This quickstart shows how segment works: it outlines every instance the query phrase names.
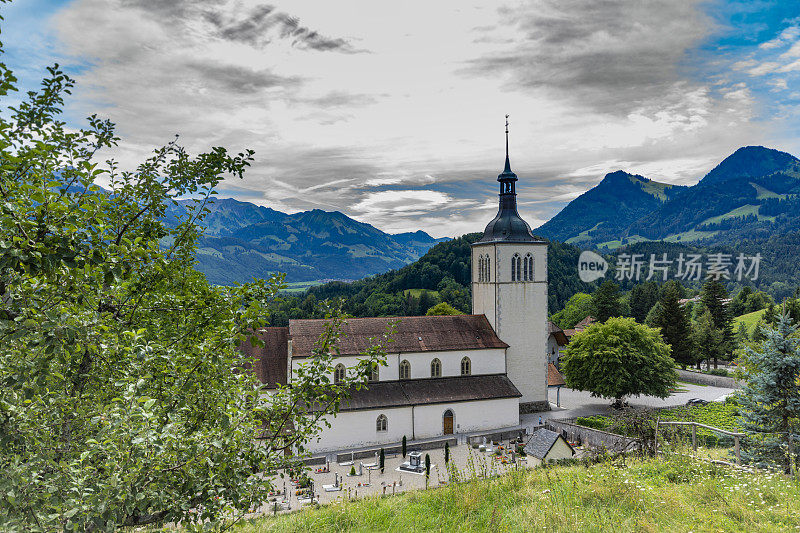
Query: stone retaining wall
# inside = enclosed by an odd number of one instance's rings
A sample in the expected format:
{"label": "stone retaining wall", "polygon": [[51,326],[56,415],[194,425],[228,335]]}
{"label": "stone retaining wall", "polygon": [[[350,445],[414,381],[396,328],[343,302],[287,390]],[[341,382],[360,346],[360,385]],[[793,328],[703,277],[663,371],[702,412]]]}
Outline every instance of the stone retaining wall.
{"label": "stone retaining wall", "polygon": [[472,435],[467,438],[467,444],[471,445],[475,443],[479,444],[483,442],[484,436],[487,442],[496,441],[514,440],[521,436],[525,439],[526,429],[513,429],[515,430],[498,431],[481,433]]}
{"label": "stone retaining wall", "polygon": [[743,383],[731,377],[718,376],[685,370],[680,369],[676,369],[680,380],[695,384],[706,385],[723,388],[739,389],[743,388]]}
{"label": "stone retaining wall", "polygon": [[[450,447],[457,446],[457,438],[452,438],[440,439],[431,441],[415,442],[409,442],[407,446],[407,452],[444,448],[446,442]],[[366,450],[357,451],[352,453],[352,459],[359,459],[374,458],[376,453],[380,453],[380,447]],[[396,455],[402,453],[402,445],[391,445],[383,447],[385,455]],[[339,463],[351,460],[351,453],[347,452],[345,453],[340,453],[336,455],[336,462]]]}
{"label": "stone retaining wall", "polygon": [[570,442],[580,441],[583,446],[598,447],[603,447],[610,451],[617,452],[623,452],[635,446],[636,440],[608,432],[578,425],[574,423],[562,420],[550,419],[545,421],[544,428],[560,433]]}

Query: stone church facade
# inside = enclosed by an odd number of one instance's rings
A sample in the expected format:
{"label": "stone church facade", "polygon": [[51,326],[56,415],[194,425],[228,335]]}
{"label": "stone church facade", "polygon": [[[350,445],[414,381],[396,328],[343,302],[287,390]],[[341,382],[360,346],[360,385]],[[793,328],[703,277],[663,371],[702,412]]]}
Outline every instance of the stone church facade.
{"label": "stone church facade", "polygon": [[[505,170],[498,176],[500,204],[497,216],[488,224],[481,239],[472,245],[472,315],[347,319],[342,327],[337,364],[331,379],[353,366],[369,345],[369,339],[382,336],[390,322],[394,324],[393,342],[388,345],[387,366],[381,366],[365,388],[352,391],[336,417],[328,419],[332,427],[323,429],[318,440],[307,445],[315,453],[400,442],[404,436],[411,440],[461,433],[475,432],[518,426],[520,413],[548,410],[547,243],[533,236],[529,226],[517,213],[515,183],[518,177],[511,171],[506,143]],[[300,364],[311,355],[314,344],[325,329],[325,320],[291,320],[287,328],[264,328],[258,332],[265,346],[257,348],[245,343],[240,349],[255,359],[254,369],[266,387],[289,383]]]}

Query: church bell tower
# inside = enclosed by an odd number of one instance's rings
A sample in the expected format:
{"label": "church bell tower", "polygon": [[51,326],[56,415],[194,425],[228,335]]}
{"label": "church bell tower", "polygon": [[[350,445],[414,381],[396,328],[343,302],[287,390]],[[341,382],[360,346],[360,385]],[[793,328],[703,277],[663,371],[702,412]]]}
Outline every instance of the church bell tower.
{"label": "church bell tower", "polygon": [[547,242],[533,236],[530,227],[517,212],[515,184],[519,179],[511,169],[508,152],[508,115],[506,115],[506,153],[504,171],[496,178],[500,184],[499,211],[493,220],[486,226],[483,237],[472,245],[472,306],[474,314],[484,314],[501,340],[509,345],[506,354],[506,371],[508,377],[522,394],[520,405],[520,413],[548,410],[547,391],[547,337],[548,333]]}

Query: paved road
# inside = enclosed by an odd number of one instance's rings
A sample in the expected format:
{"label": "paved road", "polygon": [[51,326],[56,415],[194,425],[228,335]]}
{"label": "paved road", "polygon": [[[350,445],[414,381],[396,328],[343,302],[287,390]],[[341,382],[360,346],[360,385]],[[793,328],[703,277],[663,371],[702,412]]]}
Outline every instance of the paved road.
{"label": "paved road", "polygon": [[[591,397],[590,393],[563,388],[561,388],[561,407],[556,407],[555,403],[551,403],[551,410],[545,412],[520,415],[520,424],[537,426],[540,415],[543,420],[551,418],[566,418],[599,414],[607,414],[613,412],[609,400]],[[640,407],[669,407],[683,405],[690,399],[696,398],[713,401],[734,391],[734,389],[698,385],[680,382],[679,387],[687,392],[678,392],[664,399],[647,396],[629,398],[628,402],[631,406]],[[550,390],[550,401],[555,402],[555,390]]]}

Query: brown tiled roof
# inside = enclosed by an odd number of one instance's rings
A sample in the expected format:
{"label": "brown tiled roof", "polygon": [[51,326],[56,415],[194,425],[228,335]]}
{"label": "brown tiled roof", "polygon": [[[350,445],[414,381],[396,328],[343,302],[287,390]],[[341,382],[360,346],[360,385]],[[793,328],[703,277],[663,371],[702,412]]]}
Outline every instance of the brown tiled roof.
{"label": "brown tiled roof", "polygon": [[247,359],[243,366],[247,368],[254,366],[256,375],[268,388],[272,388],[277,384],[285,385],[287,381],[287,364],[289,327],[270,327],[257,330],[256,336],[264,343],[263,347],[253,346],[248,340],[237,348],[243,352]]}
{"label": "brown tiled roof", "polygon": [[596,318],[588,316],[576,324],[574,328],[568,329],[563,330],[568,339],[571,339],[575,334],[580,332],[592,324],[596,323]]}
{"label": "brown tiled roof", "polygon": [[557,343],[561,346],[568,344],[568,339],[566,333],[561,328],[551,321],[548,321],[548,330],[549,334],[555,337]]}
{"label": "brown tiled roof", "polygon": [[444,403],[509,398],[517,398],[523,396],[505,374],[481,375],[418,379],[403,381],[370,382],[359,390],[352,390],[349,397],[342,403],[341,411],[385,408]]}
{"label": "brown tiled roof", "polygon": [[575,330],[580,331],[593,324],[597,321],[596,320],[595,318],[591,316],[587,316],[582,320],[575,325]]}
{"label": "brown tiled roof", "polygon": [[552,387],[555,386],[562,386],[566,384],[566,383],[562,375],[558,370],[553,363],[548,363],[548,386]]}
{"label": "brown tiled roof", "polygon": [[[509,346],[499,339],[484,315],[459,315],[455,316],[426,316],[379,318],[350,318],[343,321],[339,346],[340,355],[355,355],[364,353],[372,344],[370,338],[379,338],[387,332],[387,327],[391,322],[395,322],[395,330],[391,337],[394,341],[387,345],[387,351],[395,353],[497,348],[505,348]],[[326,320],[303,319],[290,321],[289,330],[292,341],[292,357],[307,357],[311,355],[315,344],[325,330]]]}

